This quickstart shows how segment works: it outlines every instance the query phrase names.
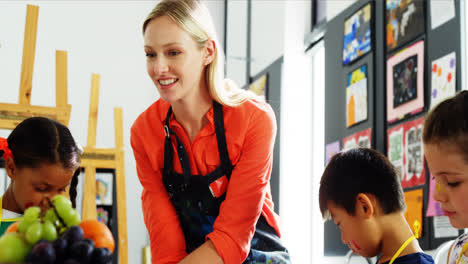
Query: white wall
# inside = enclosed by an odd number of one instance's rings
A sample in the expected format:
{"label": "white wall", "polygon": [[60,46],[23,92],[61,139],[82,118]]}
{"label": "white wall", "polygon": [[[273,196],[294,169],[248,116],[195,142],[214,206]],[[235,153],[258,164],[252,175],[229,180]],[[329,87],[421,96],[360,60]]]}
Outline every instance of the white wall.
{"label": "white wall", "polygon": [[326,0],[326,10],[327,16],[326,14],[327,20],[328,21],[329,21],[348,7],[357,1],[358,0],[331,0],[333,1],[328,0],[327,2]]}
{"label": "white wall", "polygon": [[[284,41],[285,43],[285,30],[286,26],[285,19],[285,1],[271,0],[254,1],[252,3],[251,37],[251,70],[250,75],[255,76],[271,64],[277,59],[283,55],[285,48]],[[299,4],[307,3],[305,1],[300,1],[294,0]]]}
{"label": "white wall", "polygon": [[[146,73],[141,25],[147,15],[155,5],[155,1],[0,1],[0,102],[18,103],[19,87],[26,9],[26,3],[40,6],[31,105],[55,106],[55,49],[68,51],[68,96],[72,109],[69,128],[77,141],[84,146],[87,142],[87,130],[91,82],[91,73],[101,73],[97,137],[97,147],[110,148],[114,147],[113,107],[123,107],[125,151],[125,169],[126,177],[129,263],[141,263],[141,248],[148,243],[147,232],[143,221],[140,196],[142,188],[137,178],[133,155],[129,142],[131,125],[138,115],[153,102],[159,98],[156,89]],[[205,1],[213,16],[220,40],[223,41],[224,21],[224,1]],[[0,136],[6,137],[10,131],[1,130]]]}

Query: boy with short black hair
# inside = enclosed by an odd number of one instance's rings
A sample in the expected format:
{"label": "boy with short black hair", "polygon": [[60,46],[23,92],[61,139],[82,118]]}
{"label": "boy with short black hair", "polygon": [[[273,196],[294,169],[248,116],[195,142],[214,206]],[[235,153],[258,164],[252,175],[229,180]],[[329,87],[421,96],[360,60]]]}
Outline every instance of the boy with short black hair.
{"label": "boy with short black hair", "polygon": [[420,264],[435,263],[430,255],[424,254],[413,234],[403,214],[406,207],[402,188],[399,179],[393,166],[384,155],[372,149],[358,148],[336,154],[329,162],[321,178],[319,196],[320,210],[325,218],[331,217],[341,230],[343,243],[347,244],[355,253],[368,258],[381,254],[377,264],[387,263],[392,264]]}

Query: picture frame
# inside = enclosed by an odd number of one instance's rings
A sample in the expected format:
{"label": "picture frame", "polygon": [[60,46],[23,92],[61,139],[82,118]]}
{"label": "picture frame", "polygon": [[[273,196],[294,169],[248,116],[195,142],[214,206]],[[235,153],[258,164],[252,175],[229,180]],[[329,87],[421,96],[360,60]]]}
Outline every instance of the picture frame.
{"label": "picture frame", "polygon": [[387,59],[386,85],[387,103],[387,122],[392,123],[402,119],[409,115],[417,113],[423,110],[424,106],[424,40],[420,40]]}
{"label": "picture frame", "polygon": [[362,122],[368,119],[368,77],[367,64],[363,64],[348,74],[346,84],[346,127],[350,127]]}
{"label": "picture frame", "polygon": [[386,45],[387,53],[390,53],[410,42],[425,33],[425,19],[424,0],[386,0],[386,9],[385,14],[386,20]]}
{"label": "picture frame", "polygon": [[410,188],[426,184],[426,169],[424,155],[424,145],[422,139],[424,117],[421,117],[414,120],[408,121],[388,129],[387,134],[387,156],[389,160],[395,168],[400,179],[401,185],[404,188]]}
{"label": "picture frame", "polygon": [[343,65],[347,65],[355,61],[371,51],[372,49],[372,8],[371,3],[368,3],[344,21],[343,53]]}
{"label": "picture frame", "polygon": [[109,205],[109,206],[113,204],[114,174],[113,172],[96,172],[96,205]]}

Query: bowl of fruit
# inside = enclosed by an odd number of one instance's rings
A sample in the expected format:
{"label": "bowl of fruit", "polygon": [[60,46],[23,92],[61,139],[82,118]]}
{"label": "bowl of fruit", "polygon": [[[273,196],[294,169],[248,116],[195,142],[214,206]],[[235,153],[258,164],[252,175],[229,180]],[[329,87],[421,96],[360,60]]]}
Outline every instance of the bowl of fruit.
{"label": "bowl of fruit", "polygon": [[45,263],[52,264],[59,263],[76,264],[81,263],[85,264],[90,263],[103,264],[112,263],[112,255],[115,246],[115,242],[111,232],[107,226],[97,220],[89,220],[81,221],[80,215],[72,206],[70,200],[61,195],[56,195],[52,199],[46,198],[46,206],[42,208],[35,206],[30,207],[25,210],[23,218],[19,221],[11,225],[0,238],[0,263],[29,263],[34,264]]}

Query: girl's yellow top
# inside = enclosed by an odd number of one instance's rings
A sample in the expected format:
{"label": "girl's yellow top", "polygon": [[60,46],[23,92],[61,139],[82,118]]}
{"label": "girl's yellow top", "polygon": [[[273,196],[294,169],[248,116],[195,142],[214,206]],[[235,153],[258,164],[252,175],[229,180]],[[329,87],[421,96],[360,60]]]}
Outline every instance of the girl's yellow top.
{"label": "girl's yellow top", "polygon": [[3,235],[6,230],[9,226],[15,222],[20,220],[22,218],[20,217],[5,219],[2,218],[3,208],[2,203],[3,197],[4,196],[0,197],[0,236]]}

